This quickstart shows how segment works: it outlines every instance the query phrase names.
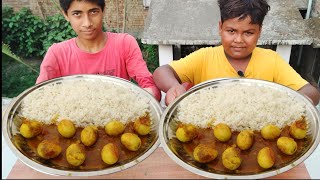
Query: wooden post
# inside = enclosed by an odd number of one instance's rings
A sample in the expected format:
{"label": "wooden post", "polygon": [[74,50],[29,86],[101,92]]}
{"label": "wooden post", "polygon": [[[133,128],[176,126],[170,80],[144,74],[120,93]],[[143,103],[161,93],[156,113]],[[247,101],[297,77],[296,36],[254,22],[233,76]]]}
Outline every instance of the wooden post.
{"label": "wooden post", "polygon": [[160,45],[158,46],[159,54],[159,66],[164,65],[170,63],[173,59],[173,49],[172,45]]}
{"label": "wooden post", "polygon": [[290,58],[292,45],[277,45],[276,53],[277,52],[280,54],[282,58],[286,60],[286,62],[288,62],[289,64]]}
{"label": "wooden post", "polygon": [[[159,66],[166,65],[164,64],[169,64],[172,60],[173,62],[173,49],[172,45],[158,45],[159,59]],[[162,97],[160,103],[162,107],[165,107],[165,96],[166,92],[165,94],[162,90],[161,93]]]}

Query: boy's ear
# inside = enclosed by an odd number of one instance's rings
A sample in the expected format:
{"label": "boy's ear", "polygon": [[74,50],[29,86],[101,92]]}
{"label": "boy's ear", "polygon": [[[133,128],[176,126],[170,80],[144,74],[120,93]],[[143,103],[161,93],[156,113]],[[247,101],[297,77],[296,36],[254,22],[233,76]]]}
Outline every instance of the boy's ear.
{"label": "boy's ear", "polygon": [[262,24],[259,29],[259,33],[258,31],[259,35],[259,37],[258,37],[259,39],[262,31]]}
{"label": "boy's ear", "polygon": [[62,12],[62,13],[65,19],[69,22],[70,21],[67,14],[63,11]]}
{"label": "boy's ear", "polygon": [[104,18],[106,14],[106,7],[104,7],[102,12],[103,16]]}
{"label": "boy's ear", "polygon": [[219,34],[221,37],[222,29],[222,23],[223,22],[219,21]]}

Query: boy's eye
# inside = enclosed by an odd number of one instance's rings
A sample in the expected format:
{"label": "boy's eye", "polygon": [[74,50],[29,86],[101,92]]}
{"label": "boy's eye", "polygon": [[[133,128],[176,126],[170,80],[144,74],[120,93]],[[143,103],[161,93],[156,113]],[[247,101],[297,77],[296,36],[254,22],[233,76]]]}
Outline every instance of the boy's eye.
{"label": "boy's eye", "polygon": [[250,35],[254,34],[251,32],[245,32],[245,34]]}
{"label": "boy's eye", "polygon": [[94,10],[90,12],[92,13],[90,14],[94,14],[92,15],[97,14],[100,12],[98,10]]}
{"label": "boy's eye", "polygon": [[71,14],[74,16],[80,16],[80,13],[78,12],[76,12]]}
{"label": "boy's eye", "polygon": [[235,31],[233,30],[227,30],[227,32],[233,33]]}

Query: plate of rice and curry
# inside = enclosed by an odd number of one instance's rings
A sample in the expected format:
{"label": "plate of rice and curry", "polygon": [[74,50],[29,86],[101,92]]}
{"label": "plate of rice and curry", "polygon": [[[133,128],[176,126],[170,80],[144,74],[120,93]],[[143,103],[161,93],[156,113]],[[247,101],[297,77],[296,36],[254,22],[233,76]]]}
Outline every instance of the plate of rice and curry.
{"label": "plate of rice and curry", "polygon": [[160,104],[151,94],[129,81],[116,77],[97,75],[74,75],[54,79],[38,84],[24,91],[10,103],[3,117],[2,127],[5,140],[12,151],[22,162],[36,170],[47,174],[71,176],[92,176],[109,174],[123,170],[133,166],[144,160],[161,144],[158,137],[159,123],[162,111]]}
{"label": "plate of rice and curry", "polygon": [[209,80],[193,87],[170,104],[161,116],[159,135],[162,146],[169,157],[182,167],[194,173],[208,178],[227,179],[231,178],[242,179],[256,179],[270,177],[286,171],[298,165],[310,156],[316,148],[320,141],[319,125],[320,117],[319,112],[309,100],[299,93],[287,87],[271,82],[261,80],[238,78]]}

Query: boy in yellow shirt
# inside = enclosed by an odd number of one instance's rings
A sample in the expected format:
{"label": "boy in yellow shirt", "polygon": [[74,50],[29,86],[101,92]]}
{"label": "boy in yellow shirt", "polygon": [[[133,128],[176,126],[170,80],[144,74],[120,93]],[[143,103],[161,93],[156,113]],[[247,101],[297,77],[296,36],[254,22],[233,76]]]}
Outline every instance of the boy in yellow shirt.
{"label": "boy in yellow shirt", "polygon": [[175,98],[184,93],[187,89],[182,85],[187,83],[195,85],[210,79],[221,78],[226,78],[243,77],[270,81],[284,85],[298,91],[308,97],[316,106],[319,102],[319,94],[318,90],[301,77],[292,67],[275,52],[271,50],[255,47],[260,36],[264,18],[270,8],[265,0],[218,0],[221,15],[221,19],[219,23],[219,34],[221,38],[222,45],[217,47],[202,48],[179,60],[171,62],[169,65],[164,65],[156,69],[153,75],[153,78],[157,86],[163,91],[167,93],[165,101],[168,106]]}

